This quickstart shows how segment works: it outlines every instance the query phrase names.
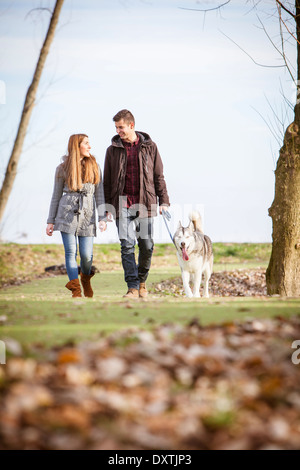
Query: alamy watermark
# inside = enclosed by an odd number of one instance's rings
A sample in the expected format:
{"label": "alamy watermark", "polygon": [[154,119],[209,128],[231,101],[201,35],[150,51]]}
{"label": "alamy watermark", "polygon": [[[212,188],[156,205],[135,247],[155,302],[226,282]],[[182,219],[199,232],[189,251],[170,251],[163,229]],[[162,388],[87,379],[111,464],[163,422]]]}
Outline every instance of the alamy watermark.
{"label": "alamy watermark", "polygon": [[[133,240],[138,235],[139,238],[144,239],[152,238],[153,234],[149,232],[149,227],[146,218],[152,219],[158,212],[158,208],[157,204],[152,204],[150,212],[144,204],[135,204],[128,208],[127,207],[127,200],[126,196],[119,196],[119,213],[117,216],[115,207],[109,204],[105,204],[98,207],[98,213],[106,212],[111,215],[110,220],[118,219],[119,238],[122,239]],[[204,204],[180,204],[172,203],[171,210],[172,216],[168,223],[168,228],[173,236],[178,227],[178,223],[181,222],[185,227],[190,223],[189,215],[193,212],[199,212],[203,226],[204,222]],[[156,227],[155,234],[156,238],[160,239],[167,236],[166,226],[162,223]]]}
{"label": "alamy watermark", "polygon": [[6,364],[6,347],[4,341],[1,341],[0,339],[0,364]]}
{"label": "alamy watermark", "polygon": [[0,80],[0,104],[6,104],[6,85],[4,81],[2,80]]}
{"label": "alamy watermark", "polygon": [[297,365],[300,364],[300,340],[294,340],[291,347],[294,349],[296,349],[292,355],[291,359],[293,363],[293,364]]}

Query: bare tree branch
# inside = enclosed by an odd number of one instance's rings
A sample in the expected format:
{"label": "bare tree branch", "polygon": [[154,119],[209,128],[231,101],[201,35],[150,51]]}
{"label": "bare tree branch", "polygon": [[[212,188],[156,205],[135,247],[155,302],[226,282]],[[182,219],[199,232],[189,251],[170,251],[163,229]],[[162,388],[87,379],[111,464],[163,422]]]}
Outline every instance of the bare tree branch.
{"label": "bare tree branch", "polygon": [[284,47],[283,36],[281,24],[281,21],[279,21],[280,25],[280,31],[281,43],[282,51],[279,50],[279,49],[271,38],[266,29],[264,25],[258,16],[257,17],[261,25],[264,32],[268,38],[272,45],[275,49],[281,56],[283,59],[289,73],[294,83],[295,83],[295,79],[292,72],[291,71],[285,54]]}
{"label": "bare tree branch", "polygon": [[[283,89],[282,83],[280,78],[280,94],[282,97],[285,104],[285,111],[284,122],[286,123],[291,121],[290,116],[288,116],[288,114],[290,111],[294,112],[294,106],[291,101],[287,98]],[[285,124],[285,129],[287,126],[287,124]]]}
{"label": "bare tree branch", "polygon": [[248,56],[256,65],[267,68],[279,68],[286,67],[286,65],[270,65],[260,64],[254,60],[250,54],[248,53],[238,44],[231,38],[225,34],[225,33],[220,30],[219,31],[232,42]]}
{"label": "bare tree branch", "polygon": [[180,9],[192,11],[207,12],[220,9],[221,8],[229,3],[230,3],[231,0],[227,0],[226,2],[213,8],[205,9],[195,9],[191,8],[177,7]]}
{"label": "bare tree branch", "polygon": [[14,181],[17,173],[17,167],[19,162],[31,115],[35,104],[38,87],[42,73],[54,36],[60,13],[64,0],[56,0],[55,6],[52,15],[46,36],[42,47],[30,87],[28,89],[23,107],[22,113],[13,147],[6,171],[0,194],[0,222],[3,217],[6,205],[13,186]]}
{"label": "bare tree branch", "polygon": [[51,15],[52,13],[52,12],[50,8],[40,7],[38,8],[31,9],[27,14],[26,13],[25,19],[27,19],[27,17],[31,15],[34,11],[48,11]]}
{"label": "bare tree branch", "polygon": [[296,19],[296,15],[294,14],[290,11],[278,0],[276,0],[277,6],[277,7],[279,6],[289,14],[295,19]]}
{"label": "bare tree branch", "polygon": [[288,32],[295,40],[296,41],[297,41],[299,45],[300,43],[293,33],[291,32],[286,23],[283,19],[281,13],[280,9],[280,5],[278,5],[278,3],[280,3],[281,2],[277,2],[278,14],[281,22],[283,23]]}
{"label": "bare tree branch", "polygon": [[259,115],[265,123],[269,129],[270,132],[273,136],[279,146],[281,145],[281,141],[277,134],[272,127],[268,122],[264,116],[256,109],[252,106],[251,107],[252,109],[259,114]]}

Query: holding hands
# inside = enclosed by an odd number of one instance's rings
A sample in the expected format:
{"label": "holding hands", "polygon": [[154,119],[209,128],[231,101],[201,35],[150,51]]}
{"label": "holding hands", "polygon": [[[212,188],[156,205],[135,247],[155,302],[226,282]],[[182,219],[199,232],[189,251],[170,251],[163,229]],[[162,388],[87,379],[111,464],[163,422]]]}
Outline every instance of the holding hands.
{"label": "holding hands", "polygon": [[107,225],[105,221],[103,220],[102,219],[99,223],[99,228],[101,232],[106,231],[107,227]]}
{"label": "holding hands", "polygon": [[105,231],[107,228],[107,222],[111,222],[113,221],[113,217],[111,213],[110,212],[106,212],[106,221],[102,220],[99,223],[99,228],[101,232]]}

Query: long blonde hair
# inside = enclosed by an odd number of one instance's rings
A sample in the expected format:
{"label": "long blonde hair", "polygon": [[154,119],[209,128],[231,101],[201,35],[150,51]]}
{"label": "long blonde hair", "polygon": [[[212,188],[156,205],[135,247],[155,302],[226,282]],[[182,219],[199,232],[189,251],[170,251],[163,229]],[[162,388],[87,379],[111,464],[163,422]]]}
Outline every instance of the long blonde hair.
{"label": "long blonde hair", "polygon": [[80,149],[80,145],[84,138],[89,136],[85,134],[75,134],[70,136],[68,144],[68,153],[63,158],[62,168],[64,172],[66,184],[71,191],[77,191],[81,189],[83,184],[86,183],[98,184],[100,180],[98,165],[94,156],[86,157],[81,158]]}

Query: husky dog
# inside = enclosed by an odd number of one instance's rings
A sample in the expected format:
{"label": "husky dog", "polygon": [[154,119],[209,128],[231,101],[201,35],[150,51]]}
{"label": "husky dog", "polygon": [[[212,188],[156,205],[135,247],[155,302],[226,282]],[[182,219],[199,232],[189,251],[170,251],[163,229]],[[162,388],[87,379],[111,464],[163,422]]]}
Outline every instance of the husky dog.
{"label": "husky dog", "polygon": [[[202,272],[204,275],[204,286],[203,297],[209,297],[208,284],[213,268],[213,260],[212,243],[209,237],[204,235],[202,225],[201,217],[199,213],[194,210],[189,216],[190,222],[188,227],[183,227],[180,221],[173,238],[175,246],[177,250],[177,255],[181,271],[183,284],[186,296],[189,297],[200,297],[200,287],[202,279]],[[193,292],[191,289],[189,284],[190,280],[192,276],[193,284]]]}

